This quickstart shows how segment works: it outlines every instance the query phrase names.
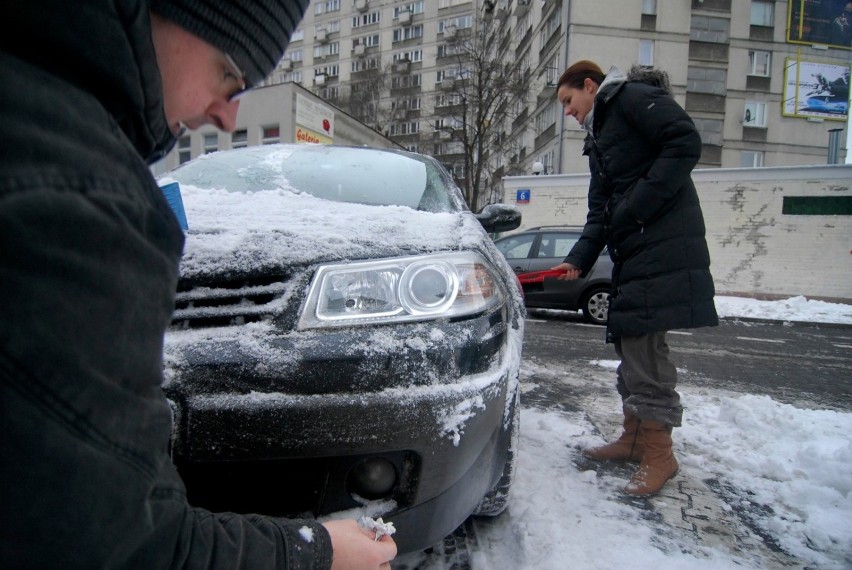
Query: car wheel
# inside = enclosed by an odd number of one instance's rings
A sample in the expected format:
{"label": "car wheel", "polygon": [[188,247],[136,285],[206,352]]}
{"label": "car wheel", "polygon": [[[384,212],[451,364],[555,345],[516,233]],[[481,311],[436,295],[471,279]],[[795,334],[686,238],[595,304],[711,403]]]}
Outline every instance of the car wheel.
{"label": "car wheel", "polygon": [[608,288],[597,288],[590,291],[584,295],[581,307],[586,320],[595,324],[605,325],[607,323],[610,295]]}
{"label": "car wheel", "polygon": [[516,388],[510,423],[509,444],[506,461],[504,465],[502,475],[492,490],[488,492],[474,511],[472,515],[492,517],[499,515],[506,509],[514,476],[515,464],[515,457],[518,446],[519,436],[520,410],[519,405],[519,390]]}

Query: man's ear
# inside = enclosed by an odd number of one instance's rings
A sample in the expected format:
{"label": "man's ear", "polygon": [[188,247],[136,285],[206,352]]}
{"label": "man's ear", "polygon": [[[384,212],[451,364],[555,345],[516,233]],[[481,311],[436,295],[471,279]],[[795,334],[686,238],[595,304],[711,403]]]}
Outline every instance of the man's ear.
{"label": "man's ear", "polygon": [[590,94],[594,93],[597,87],[597,85],[593,80],[589,78],[585,78],[584,81],[584,87]]}

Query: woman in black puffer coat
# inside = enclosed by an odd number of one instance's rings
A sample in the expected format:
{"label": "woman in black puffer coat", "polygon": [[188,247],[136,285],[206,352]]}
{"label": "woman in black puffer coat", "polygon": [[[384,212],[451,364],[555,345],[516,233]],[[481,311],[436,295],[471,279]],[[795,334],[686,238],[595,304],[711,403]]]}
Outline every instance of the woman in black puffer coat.
{"label": "woman in black puffer coat", "polygon": [[615,263],[606,340],[613,343],[621,360],[617,373],[617,387],[623,401],[624,431],[616,442],[584,451],[588,458],[642,462],[624,492],[639,496],[655,494],[679,469],[671,450],[671,428],[681,424],[682,408],[676,388],[676,369],[667,357],[666,330],[718,325],[704,222],[698,196],[690,175],[701,154],[701,139],[691,119],[672,97],[665,72],[635,66],[627,77],[615,67],[606,76],[594,62],[580,61],[566,70],[559,80],[557,95],[566,115],[575,117],[587,133],[584,148],[590,167],[589,210],[582,237],[558,268],[566,271],[562,279],[575,279],[591,269],[605,245]]}

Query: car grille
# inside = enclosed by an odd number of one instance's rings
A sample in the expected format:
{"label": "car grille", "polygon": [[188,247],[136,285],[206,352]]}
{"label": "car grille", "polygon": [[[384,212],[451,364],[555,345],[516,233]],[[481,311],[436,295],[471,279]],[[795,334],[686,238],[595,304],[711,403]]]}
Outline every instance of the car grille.
{"label": "car grille", "polygon": [[219,279],[202,282],[197,281],[180,283],[177,291],[171,328],[179,330],[195,328],[230,326],[270,320],[283,309],[287,284],[282,276],[268,276],[266,277],[245,277],[230,279]]}

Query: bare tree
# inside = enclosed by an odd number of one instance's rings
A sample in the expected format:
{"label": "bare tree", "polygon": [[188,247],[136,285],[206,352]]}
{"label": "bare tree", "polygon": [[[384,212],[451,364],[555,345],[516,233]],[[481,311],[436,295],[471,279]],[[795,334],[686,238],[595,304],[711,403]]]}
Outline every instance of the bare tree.
{"label": "bare tree", "polygon": [[[505,36],[496,29],[504,22],[498,17],[487,14],[472,29],[448,29],[445,33],[445,44],[439,48],[439,53],[447,63],[442,73],[441,90],[436,95],[436,114],[433,124],[437,130],[450,133],[443,138],[459,143],[463,152],[464,177],[458,180],[470,209],[476,210],[492,201],[493,189],[500,182],[494,178],[512,164],[497,164],[496,157],[512,157],[505,129],[517,102],[525,102],[530,90],[528,73],[517,69],[517,62],[506,63],[506,50],[499,40]],[[438,100],[449,104],[437,105]]]}
{"label": "bare tree", "polygon": [[353,72],[351,80],[341,85],[338,96],[330,101],[360,121],[378,132],[386,134],[388,124],[391,119],[391,113],[387,103],[387,94],[391,73],[391,65],[383,64],[380,55],[374,57],[366,57],[360,60],[363,68],[358,71]]}

